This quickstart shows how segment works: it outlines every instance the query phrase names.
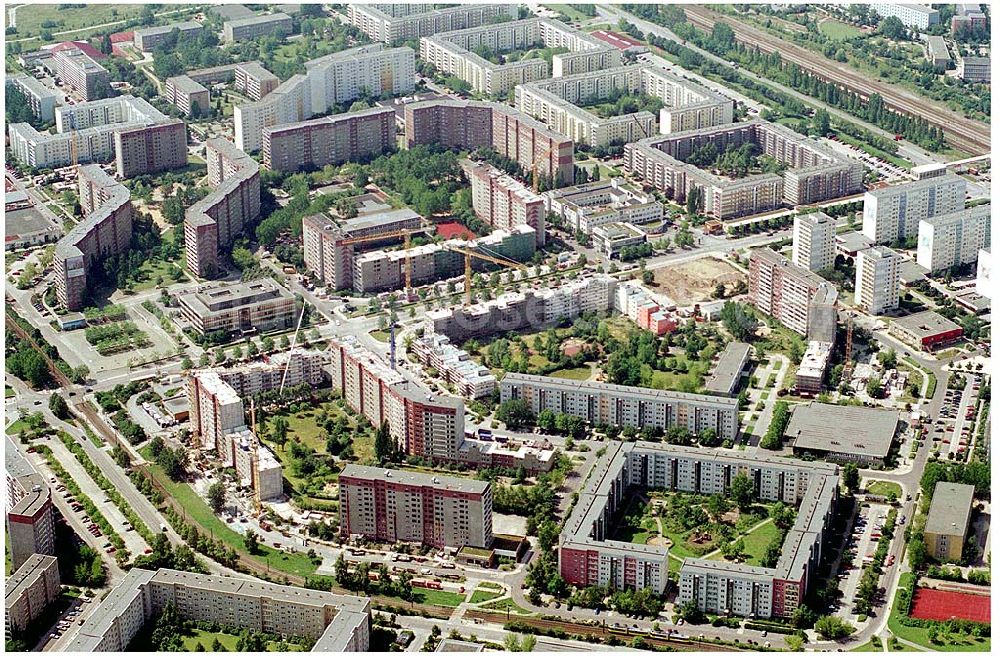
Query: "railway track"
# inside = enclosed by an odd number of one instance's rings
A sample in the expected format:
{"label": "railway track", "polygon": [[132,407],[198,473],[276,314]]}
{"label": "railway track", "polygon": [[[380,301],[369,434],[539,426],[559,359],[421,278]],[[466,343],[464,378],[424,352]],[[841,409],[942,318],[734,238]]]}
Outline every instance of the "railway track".
{"label": "railway track", "polygon": [[593,626],[567,621],[517,616],[510,618],[504,613],[497,613],[478,610],[466,610],[464,617],[502,625],[513,620],[542,631],[559,631],[602,639],[618,638],[627,644],[638,637],[655,647],[686,651],[708,651],[731,652],[747,651],[751,649],[728,645],[718,644],[697,639],[683,638],[667,638],[665,634],[610,628],[602,626]]}
{"label": "railway track", "polygon": [[732,28],[736,39],[746,45],[759,47],[763,52],[780,51],[783,61],[797,64],[805,71],[819,78],[859,94],[866,99],[875,93],[880,94],[888,108],[927,120],[929,124],[943,129],[947,142],[960,149],[974,154],[989,153],[991,146],[989,125],[964,117],[946,106],[887,83],[881,84],[860,72],[796,45],[780,39],[760,29],[721,15],[704,7],[696,5],[685,5],[684,10],[689,21],[698,28],[710,32],[716,21],[724,22]]}

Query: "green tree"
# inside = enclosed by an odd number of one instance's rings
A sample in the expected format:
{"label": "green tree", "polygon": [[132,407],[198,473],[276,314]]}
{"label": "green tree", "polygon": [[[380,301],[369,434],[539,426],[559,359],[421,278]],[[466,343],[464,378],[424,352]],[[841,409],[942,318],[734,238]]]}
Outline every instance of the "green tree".
{"label": "green tree", "polygon": [[209,505],[215,513],[218,514],[223,510],[225,502],[225,488],[221,482],[214,482],[209,488],[207,493]]}
{"label": "green tree", "polygon": [[389,426],[387,421],[383,421],[377,429],[375,438],[374,447],[376,459],[380,464],[384,464],[388,462],[396,461],[398,456],[399,450],[397,444],[391,435]]}
{"label": "green tree", "polygon": [[858,491],[860,484],[860,476],[858,466],[855,462],[849,462],[843,466],[842,481],[848,493],[853,494]]}
{"label": "green tree", "polygon": [[826,615],[816,620],[815,629],[820,636],[825,639],[830,640],[842,639],[850,635],[854,630],[851,625],[839,617],[832,615]]}
{"label": "green tree", "polygon": [[531,425],[534,421],[535,416],[531,409],[530,405],[524,400],[520,398],[516,398],[502,403],[499,407],[496,413],[497,420],[504,423],[509,429],[516,429]]}
{"label": "green tree", "polygon": [[733,479],[730,486],[730,494],[733,499],[741,510],[748,509],[753,502],[754,496],[754,482],[746,472],[740,471]]}
{"label": "green tree", "polygon": [[58,418],[65,421],[71,417],[71,413],[67,403],[63,397],[57,393],[53,392],[50,396],[48,405],[53,414]]}
{"label": "green tree", "polygon": [[253,530],[248,529],[245,534],[244,539],[244,545],[247,551],[252,555],[257,553],[259,546],[259,539],[257,534]]}

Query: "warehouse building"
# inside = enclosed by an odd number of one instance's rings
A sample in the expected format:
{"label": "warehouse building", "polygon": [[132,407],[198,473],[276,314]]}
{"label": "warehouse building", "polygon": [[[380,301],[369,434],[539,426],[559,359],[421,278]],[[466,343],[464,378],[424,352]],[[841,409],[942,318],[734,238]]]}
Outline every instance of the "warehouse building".
{"label": "warehouse building", "polygon": [[922,350],[931,351],[959,340],[963,334],[963,330],[961,326],[934,311],[928,310],[893,319],[890,323],[889,328],[892,334],[911,346]]}
{"label": "warehouse building", "polygon": [[794,452],[799,455],[812,455],[836,462],[855,462],[869,467],[884,465],[895,442],[899,420],[899,412],[893,409],[825,404],[814,401],[804,405],[795,405],[783,438],[791,440]]}

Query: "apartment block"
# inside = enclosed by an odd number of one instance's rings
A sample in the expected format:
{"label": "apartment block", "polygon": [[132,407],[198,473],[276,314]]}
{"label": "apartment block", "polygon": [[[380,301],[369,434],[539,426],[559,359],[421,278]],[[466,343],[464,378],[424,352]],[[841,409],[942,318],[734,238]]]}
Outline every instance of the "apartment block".
{"label": "apartment block", "polygon": [[196,38],[202,30],[202,24],[192,21],[186,21],[162,26],[157,26],[134,30],[133,37],[135,47],[142,52],[151,52],[158,46],[167,40],[174,30],[178,31],[177,40]]}
{"label": "apartment block", "polygon": [[534,193],[517,180],[489,164],[463,160],[461,164],[463,171],[471,183],[473,208],[478,217],[494,228],[510,231],[519,226],[526,225],[534,229],[536,236],[536,246],[542,246],[545,242],[545,199]]}
{"label": "apartment block", "polygon": [[369,650],[371,619],[370,601],[366,598],[338,595],[322,591],[276,584],[239,577],[219,576],[163,569],[154,571],[133,568],[85,619],[77,634],[65,649],[73,652],[124,651],[149,622],[158,618],[168,603],[173,604],[182,619],[213,622],[226,626],[274,633],[286,637],[297,635],[315,640],[312,652],[363,652]]}
{"label": "apartment block", "polygon": [[834,219],[822,212],[816,212],[805,215],[798,215],[794,218],[793,227],[792,262],[798,266],[816,272],[833,267],[836,253],[836,223]]}
{"label": "apartment block", "polygon": [[365,93],[376,97],[384,95],[399,96],[413,92],[415,77],[415,52],[408,47],[386,48],[381,44],[369,44],[324,56],[305,63],[306,73],[294,75],[258,101],[234,106],[234,128],[235,142],[240,149],[248,153],[260,150],[263,145],[263,129],[298,122],[329,113],[331,107],[355,100]]}
{"label": "apartment block", "polygon": [[494,300],[454,308],[436,309],[427,312],[427,329],[435,333],[445,335],[453,342],[460,343],[470,339],[533,327],[553,326],[561,321],[573,319],[586,312],[608,312],[613,306],[617,279],[601,275],[573,281],[558,287],[536,291],[503,293]]}
{"label": "apartment block", "polygon": [[28,75],[13,75],[6,78],[5,84],[16,88],[24,95],[32,110],[33,114],[43,122],[55,122],[55,108],[58,102],[59,95],[34,78]]}
{"label": "apartment block", "polygon": [[870,315],[880,315],[899,307],[901,257],[896,251],[884,246],[876,246],[858,252],[855,262],[856,267],[855,290],[855,305]]}
{"label": "apartment block", "polygon": [[[759,120],[738,123],[653,137],[626,144],[624,158],[626,170],[635,177],[664,192],[673,200],[682,204],[696,187],[704,193],[704,213],[721,220],[761,213],[785,205],[794,206],[807,205],[851,195],[863,191],[863,165],[783,126]],[[764,153],[789,166],[783,174],[755,174],[737,180],[718,175],[685,162],[694,150],[712,144],[722,153],[729,147],[737,147],[752,142]]]}
{"label": "apartment block", "polygon": [[293,28],[292,18],[284,13],[275,13],[273,14],[257,15],[223,22],[223,42],[230,43],[253,40],[262,37],[276,34],[279,38],[283,38],[291,33]]}
{"label": "apartment block", "polygon": [[221,377],[218,372],[205,371],[192,374],[187,383],[187,393],[190,406],[190,417],[193,433],[201,439],[201,444],[204,449],[216,451],[221,462],[232,463],[231,447],[223,440],[226,436],[246,425],[245,412],[242,400],[233,387]]}
{"label": "apartment block", "polygon": [[[668,309],[663,307],[650,297],[646,289],[632,283],[625,282],[617,285],[614,298],[614,309],[633,322],[640,328],[652,332],[658,336],[674,331],[678,325],[678,318]],[[599,231],[606,226],[595,228],[595,237]]]}
{"label": "apartment block", "polygon": [[559,543],[559,566],[562,577],[575,586],[606,585],[618,589],[649,588],[661,594],[667,587],[668,548],[610,540],[616,514],[620,514],[630,491],[654,489],[711,495],[727,493],[736,474],[745,473],[754,483],[754,495],[764,501],[779,501],[798,506],[798,515],[783,544],[778,566],[769,569],[738,564],[689,558],[682,561],[678,602],[695,601],[702,612],[764,618],[789,616],[805,597],[813,571],[822,557],[825,524],[829,521],[839,492],[836,466],[772,457],[732,458],[712,450],[643,442],[627,443],[613,442],[595,464],[561,533]]}
{"label": "apartment block", "polygon": [[835,343],[837,315],[837,289],[824,279],[807,269],[794,264],[770,248],[752,250],[749,265],[749,302],[760,311],[773,317],[785,326],[808,339]]}
{"label": "apartment block", "polygon": [[450,100],[433,100],[407,104],[404,108],[406,142],[409,148],[417,144],[437,144],[454,150],[474,150],[480,147],[492,147],[505,157],[515,161],[527,171],[537,171],[538,175],[552,180],[552,187],[559,187],[574,181],[573,142],[527,115],[500,103]]}
{"label": "apartment block", "polygon": [[339,290],[351,289],[355,286],[354,279],[355,267],[354,246],[346,242],[350,239],[417,228],[422,224],[422,217],[406,207],[394,210],[367,212],[337,224],[326,214],[309,216],[303,219],[303,251],[306,268],[329,286]]}
{"label": "apartment block", "polygon": [[944,214],[954,213],[964,209],[966,194],[966,181],[958,175],[949,172],[897,185],[889,186],[866,192],[864,198],[862,233],[877,244],[889,244],[917,236],[920,221]]}
{"label": "apartment block", "polygon": [[237,64],[234,71],[234,87],[238,92],[242,93],[252,100],[257,101],[261,100],[280,85],[281,81],[275,74],[269,71],[258,61],[252,61]]}
{"label": "apartment block", "polygon": [[56,245],[53,263],[54,267],[57,299],[68,311],[78,311],[84,307],[88,271],[109,256],[120,254],[128,249],[132,240],[133,209],[128,189],[110,176],[97,165],[83,165],[77,169],[79,198],[84,219],[74,226]]}
{"label": "apartment block", "polygon": [[659,129],[663,134],[702,129],[733,123],[733,101],[655,66],[632,65],[615,67],[518,85],[515,89],[515,107],[520,111],[539,119],[553,130],[569,137],[574,141],[601,147],[614,141],[631,142],[654,136],[657,128],[657,117],[646,111],[604,118],[578,106],[583,103],[610,96],[614,93],[639,93],[659,98],[665,105],[659,116]]}
{"label": "apartment block", "polygon": [[68,48],[55,51],[53,58],[57,74],[62,81],[66,89],[84,101],[90,101],[106,98],[111,92],[109,72],[89,55],[78,48]]}
{"label": "apartment block", "polygon": [[[622,64],[620,51],[585,33],[579,32],[564,23],[547,19],[531,18],[484,25],[420,38],[420,57],[448,76],[453,75],[467,81],[476,92],[487,95],[500,96],[506,94],[517,85],[548,78],[552,75],[558,76],[602,70]],[[551,67],[545,59],[533,58],[498,64],[485,59],[473,51],[484,47],[496,53],[506,53],[534,48],[568,48],[570,52],[553,55]]]}
{"label": "apartment block", "polygon": [[490,483],[477,480],[348,464],[338,478],[341,507],[341,536],[345,540],[355,535],[385,543],[413,542],[440,548],[489,548],[493,542],[492,519],[492,492]]}
{"label": "apartment block", "polygon": [[384,422],[388,423],[391,436],[396,440],[405,454],[440,460],[457,460],[464,433],[464,404],[461,398],[437,396],[428,394],[390,368],[380,359],[359,345],[354,337],[332,340],[330,350],[332,361],[330,368],[333,390],[341,392],[348,405],[355,411],[362,414],[373,425],[378,427]]}
{"label": "apartment block", "polygon": [[919,30],[924,30],[940,22],[940,12],[926,5],[910,3],[897,3],[875,2],[870,5],[871,10],[882,18],[897,17],[905,26]]}
{"label": "apartment block", "polygon": [[210,95],[208,89],[185,74],[168,78],[165,83],[164,97],[172,104],[179,108],[185,115],[198,117],[210,110]]}
{"label": "apartment block", "polygon": [[202,335],[215,332],[236,333],[264,332],[293,327],[297,310],[294,296],[270,278],[265,278],[237,284],[221,283],[204,285],[178,297],[182,318],[198,333]]}
{"label": "apartment block", "polygon": [[188,269],[198,277],[214,278],[218,270],[218,253],[220,249],[228,247],[247,225],[252,224],[260,217],[261,192],[260,187],[260,167],[258,163],[227,140],[220,138],[211,138],[206,141],[206,157],[208,172],[208,182],[213,191],[186,210],[184,222],[185,246]]}
{"label": "apartment block", "polygon": [[51,498],[51,493],[45,478],[40,475],[8,435],[5,439],[5,470],[7,489],[5,501],[7,541],[9,545],[12,570],[16,571],[35,554],[55,555],[55,510]]}
{"label": "apartment block", "polygon": [[492,395],[497,386],[496,378],[489,369],[476,363],[468,353],[452,344],[447,337],[431,333],[426,334],[413,340],[408,350],[425,368],[432,368],[437,372],[437,376],[455,387],[457,394],[466,399],[476,399]]}
{"label": "apartment block", "polygon": [[957,13],[951,18],[951,36],[955,37],[960,35],[964,32],[974,30],[981,30],[987,28],[987,18],[985,13],[981,9],[980,4],[958,4],[956,7]]}
{"label": "apartment block", "polygon": [[611,178],[548,191],[542,194],[546,201],[546,211],[559,215],[572,233],[581,232],[590,236],[596,227],[609,223],[622,222],[641,225],[662,220],[664,215],[663,205],[653,196],[619,178]]}
{"label": "apartment block", "polygon": [[832,358],[833,344],[819,341],[809,341],[800,363],[796,371],[796,390],[801,393],[803,392],[817,394],[822,392],[827,368]]}
{"label": "apartment block", "polygon": [[987,204],[921,220],[919,224],[917,247],[917,264],[933,272],[969,264],[975,262],[981,249],[990,245],[990,227],[991,205]]}
{"label": "apartment block", "polygon": [[244,426],[233,431],[226,435],[223,440],[232,454],[232,465],[235,470],[241,486],[248,487],[255,491],[261,501],[282,499],[284,493],[281,463],[270,449],[259,441],[253,430]]}
{"label": "apartment block", "polygon": [[5,582],[5,635],[7,640],[25,630],[32,622],[43,614],[48,606],[57,599],[61,591],[61,582],[57,558],[51,555],[33,554],[19,566]]}
{"label": "apartment block", "polygon": [[[8,129],[10,149],[17,159],[23,163],[36,168],[56,168],[76,163],[83,164],[115,160],[120,175],[138,175],[142,173],[153,173],[178,166],[179,162],[186,163],[186,134],[183,122],[171,119],[143,99],[127,95],[90,102],[56,107],[56,133],[40,133],[27,123],[11,123]],[[122,132],[129,132],[128,138],[124,142],[129,148],[127,152],[122,151],[117,135]],[[145,129],[150,129],[155,137],[149,151],[145,147]],[[135,142],[142,142],[142,150]]]}
{"label": "apartment block", "polygon": [[972,485],[947,482],[942,481],[936,484],[924,529],[924,542],[930,555],[937,560],[948,563],[958,563],[962,556],[974,498],[974,489]]}
{"label": "apartment block", "polygon": [[374,41],[391,45],[444,32],[486,25],[496,19],[516,19],[518,14],[516,4],[460,5],[437,9],[431,3],[398,4],[347,4],[348,21],[366,34]]}
{"label": "apartment block", "polygon": [[265,128],[262,133],[262,150],[264,165],[271,170],[286,172],[306,169],[321,168],[326,165],[369,160],[396,148],[395,114],[392,108],[374,108],[365,110]]}
{"label": "apartment block", "polygon": [[693,394],[596,382],[580,381],[508,372],[500,382],[500,402],[521,398],[528,402],[535,414],[545,409],[579,417],[593,425],[603,424],[621,427],[627,425],[638,428],[653,427],[664,429],[677,425],[685,427],[694,435],[708,428],[716,431],[719,437],[734,439],[739,429],[738,404],[734,398]]}

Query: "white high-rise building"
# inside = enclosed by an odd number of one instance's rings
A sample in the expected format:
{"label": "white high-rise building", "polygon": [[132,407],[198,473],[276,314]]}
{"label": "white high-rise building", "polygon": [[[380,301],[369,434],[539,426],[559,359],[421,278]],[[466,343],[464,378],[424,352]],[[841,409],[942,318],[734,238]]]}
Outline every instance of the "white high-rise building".
{"label": "white high-rise building", "polygon": [[862,233],[878,244],[887,244],[917,235],[919,222],[928,218],[959,211],[964,208],[966,192],[966,181],[952,172],[943,175],[930,177],[919,180],[866,192],[864,196],[863,223]]}
{"label": "white high-rise building", "polygon": [[980,249],[989,245],[989,227],[991,204],[985,204],[956,212],[927,219],[921,220],[919,224],[917,263],[932,272],[959,266],[975,262]]}
{"label": "white high-rise building", "polygon": [[991,251],[988,249],[981,249],[978,254],[976,284],[976,293],[990,299],[992,298],[991,283],[991,268],[992,262]]}
{"label": "white high-rise building", "polygon": [[876,246],[858,252],[856,260],[855,304],[871,315],[879,315],[898,307],[900,290],[900,272],[901,258],[897,252],[885,246]]}
{"label": "white high-rise building", "polygon": [[792,262],[796,265],[806,268],[814,272],[833,267],[835,258],[836,245],[835,240],[835,220],[821,211],[795,217],[793,228]]}

